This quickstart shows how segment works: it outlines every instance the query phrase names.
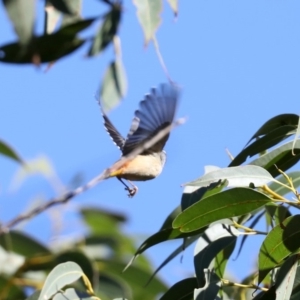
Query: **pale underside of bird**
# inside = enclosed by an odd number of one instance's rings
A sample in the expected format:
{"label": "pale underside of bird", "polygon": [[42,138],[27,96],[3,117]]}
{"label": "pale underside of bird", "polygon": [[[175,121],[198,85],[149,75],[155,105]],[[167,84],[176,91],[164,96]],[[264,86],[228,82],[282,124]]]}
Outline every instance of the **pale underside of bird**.
{"label": "pale underside of bird", "polygon": [[[122,153],[122,157],[127,155],[142,144],[149,140],[162,130],[168,126],[173,122],[178,103],[179,93],[179,88],[173,84],[162,84],[156,88],[152,88],[149,94],[145,95],[144,99],[140,103],[140,107],[135,113],[128,135],[125,139],[115,127],[102,109],[102,113],[104,121],[105,128],[113,141]],[[169,137],[169,133],[159,141],[129,161],[124,164],[118,169],[110,174],[110,177],[116,177],[125,185],[125,189],[129,192],[128,196],[133,197],[138,189],[131,181],[146,181],[157,177],[162,172],[166,159],[166,153],[163,149]],[[127,180],[131,187],[129,187],[122,179]]]}

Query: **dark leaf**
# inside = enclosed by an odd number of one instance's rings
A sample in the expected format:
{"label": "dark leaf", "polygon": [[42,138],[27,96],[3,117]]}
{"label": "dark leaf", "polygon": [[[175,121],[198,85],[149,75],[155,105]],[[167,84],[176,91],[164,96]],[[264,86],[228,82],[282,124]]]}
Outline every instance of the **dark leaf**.
{"label": "dark leaf", "polygon": [[290,125],[297,126],[298,124],[299,116],[295,114],[282,114],[272,118],[263,124],[259,129],[251,138],[247,144],[248,144],[254,139],[267,134],[273,131],[274,129],[279,128],[283,126]]}
{"label": "dark leaf", "polygon": [[251,157],[264,151],[268,149],[282,141],[287,138],[291,135],[295,133],[296,129],[294,125],[286,125],[277,128],[263,136],[264,137],[259,138],[240,152],[229,165],[229,167],[236,166],[237,166],[245,162],[248,157]]}
{"label": "dark leaf", "polygon": [[199,300],[216,299],[216,298],[221,286],[221,281],[219,277],[212,271],[208,269],[204,269],[205,279],[205,284],[203,287],[199,288],[194,291],[194,300]]}
{"label": "dark leaf", "polygon": [[171,287],[159,300],[193,300],[194,289],[198,288],[197,278],[191,277],[193,278],[188,278],[181,280],[183,281],[178,282]]}
{"label": "dark leaf", "polygon": [[197,189],[197,188],[189,186],[186,186],[182,195],[181,202],[181,209],[182,211],[186,209],[190,206],[199,201],[203,198],[210,196],[222,191],[223,188],[228,184],[228,180],[219,180],[219,181],[212,183],[205,187],[201,187]]}
{"label": "dark leaf", "polygon": [[5,276],[0,276],[0,299],[11,300],[21,299],[25,299],[25,294],[21,288],[17,285],[14,284],[11,280],[4,277]]}
{"label": "dark leaf", "polygon": [[51,3],[55,9],[56,8],[59,11],[65,14],[69,14],[71,15],[76,14],[76,11],[73,11],[72,2],[75,0],[47,0],[47,2]]}
{"label": "dark leaf", "polygon": [[121,6],[117,4],[113,6],[112,5],[112,10],[108,13],[105,15],[104,20],[99,29],[96,35],[93,40],[91,47],[88,53],[88,56],[94,56],[105,49],[112,41],[115,35],[117,34],[121,18]]}
{"label": "dark leaf", "polygon": [[188,234],[180,232],[178,229],[168,228],[170,229],[165,229],[158,232],[151,236],[141,244],[139,248],[137,250],[134,256],[128,264],[125,269],[127,269],[133,262],[136,257],[151,247],[162,242],[169,240],[183,238],[198,235],[203,232],[205,228],[200,229],[202,230],[195,231],[192,233],[188,233]]}
{"label": "dark leaf", "polygon": [[0,235],[0,244],[5,250],[14,252],[29,258],[32,257],[40,255],[49,255],[51,254],[50,250],[43,245],[39,242],[30,237],[26,234],[22,232],[14,230],[12,230],[7,233]]}
{"label": "dark leaf", "polygon": [[205,284],[205,277],[204,270],[208,268],[212,261],[216,257],[218,253],[229,245],[235,242],[239,233],[234,227],[222,224],[216,224],[205,230],[205,231],[198,240],[195,247],[194,256],[194,265],[196,276],[198,281],[199,287],[203,287]]}
{"label": "dark leaf", "polygon": [[39,65],[40,63],[51,62],[55,61],[71,53],[80,47],[86,41],[77,38],[76,34],[91,25],[95,18],[91,18],[66,26],[52,35],[45,35],[35,38],[29,45],[25,46],[18,43],[14,43],[5,45],[0,48],[0,61],[8,63],[17,63],[21,64],[26,63],[32,63]]}
{"label": "dark leaf", "polygon": [[[300,140],[296,140],[298,141],[293,146],[293,141],[288,142],[274,149],[249,163],[251,165],[255,165],[260,166],[264,168],[274,177],[282,174],[277,170],[285,171],[297,163],[300,159]],[[294,154],[293,156],[292,149],[294,149]]]}
{"label": "dark leaf", "polygon": [[181,253],[197,240],[199,238],[199,234],[198,236],[195,236],[183,239],[183,244],[177,248],[161,263],[153,273],[147,283],[147,285],[162,268],[166,265],[173,259],[178,255]]}
{"label": "dark leaf", "polygon": [[[156,277],[150,282],[146,290],[145,285],[148,279],[150,278],[152,271],[147,269],[142,268],[134,265],[123,273],[122,272],[126,264],[115,259],[110,260],[99,260],[99,273],[102,274],[104,273],[108,275],[117,277],[131,287],[132,295],[131,297],[126,297],[129,299],[137,299],[150,300],[157,299],[158,295],[160,295],[165,292],[166,292],[167,288],[163,282]],[[101,276],[100,278],[99,290],[101,290]]]}
{"label": "dark leaf", "polygon": [[1,154],[14,160],[22,164],[24,164],[23,160],[21,158],[16,152],[13,148],[11,148],[8,144],[3,141],[0,140],[0,154]]}

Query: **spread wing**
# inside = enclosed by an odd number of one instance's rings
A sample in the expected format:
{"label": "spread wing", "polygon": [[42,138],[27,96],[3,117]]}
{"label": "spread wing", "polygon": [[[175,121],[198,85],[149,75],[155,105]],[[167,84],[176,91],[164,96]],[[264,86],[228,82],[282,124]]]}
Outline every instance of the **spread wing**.
{"label": "spread wing", "polygon": [[105,113],[102,110],[102,114],[104,121],[104,126],[106,130],[115,144],[118,146],[121,152],[124,146],[125,140],[115,127],[111,122]]}
{"label": "spread wing", "polygon": [[[161,130],[169,125],[173,122],[179,97],[179,88],[171,84],[162,84],[157,88],[152,88],[149,95],[148,93],[140,103],[140,109],[136,111],[129,133],[125,141],[122,151],[124,155],[128,154],[140,144],[150,139],[154,136]],[[143,154],[162,151],[169,136],[168,134],[144,153]]]}

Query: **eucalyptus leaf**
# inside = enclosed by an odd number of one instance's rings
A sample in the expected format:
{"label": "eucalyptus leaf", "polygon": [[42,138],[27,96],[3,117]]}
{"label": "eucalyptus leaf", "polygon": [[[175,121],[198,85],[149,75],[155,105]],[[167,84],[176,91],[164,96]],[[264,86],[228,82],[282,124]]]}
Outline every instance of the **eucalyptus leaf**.
{"label": "eucalyptus leaf", "polygon": [[217,182],[221,180],[227,180],[227,187],[246,187],[252,184],[257,187],[264,185],[274,180],[272,176],[264,169],[260,167],[251,165],[244,166],[225,168],[213,171],[206,174],[198,179],[187,183],[184,185],[203,187],[209,186],[212,183]]}
{"label": "eucalyptus leaf", "polygon": [[155,36],[155,32],[156,32],[161,22],[160,13],[161,15],[162,9],[162,0],[132,0],[135,5],[137,9],[137,13],[138,19],[142,27],[144,33],[145,41],[145,45],[147,45],[151,39]]}
{"label": "eucalyptus leaf", "polygon": [[5,156],[18,162],[19,163],[24,164],[24,163],[22,159],[12,147],[5,142],[0,140],[0,154],[1,154]]}
{"label": "eucalyptus leaf", "polygon": [[82,270],[76,263],[72,262],[67,262],[58,265],[50,272],[45,282],[38,299],[39,300],[49,299],[50,298],[58,292],[64,287],[72,283],[77,280],[84,274]]}
{"label": "eucalyptus leaf", "polygon": [[222,249],[226,248],[229,245],[236,241],[237,235],[238,237],[240,233],[234,227],[222,224],[216,224],[204,231],[204,232],[198,240],[195,247],[194,254],[194,266],[197,279],[200,287],[205,285],[205,275],[203,272],[203,270],[207,269],[212,261]]}
{"label": "eucalyptus leaf", "polygon": [[259,284],[271,270],[278,266],[290,255],[294,253],[298,253],[300,250],[300,215],[295,215],[285,219],[284,221],[273,228],[269,233],[261,246],[259,253],[258,266],[259,264],[259,276],[258,280]]}
{"label": "eucalyptus leaf", "polygon": [[278,299],[285,300],[290,300],[290,297],[292,293],[293,287],[298,265],[298,258],[295,254],[286,260],[280,268],[278,272],[277,273],[275,285],[276,287],[276,295]]}
{"label": "eucalyptus leaf", "polygon": [[36,0],[3,0],[3,2],[10,18],[13,23],[14,27],[19,39],[21,45],[26,45],[32,40],[33,36],[33,31],[35,15],[35,6]]}
{"label": "eucalyptus leaf", "polygon": [[101,86],[99,98],[99,101],[101,101],[101,106],[105,113],[109,111],[119,104],[120,100],[124,97],[127,91],[127,80],[125,70],[122,63],[121,59],[117,59],[111,63],[107,69],[104,76]]}
{"label": "eucalyptus leaf", "polygon": [[283,171],[287,170],[294,165],[300,160],[300,140],[296,140],[295,146],[293,141],[290,141],[283,144],[274,149],[249,163],[249,165],[254,165],[259,166],[266,169],[271,175],[275,177],[281,174],[279,170]]}
{"label": "eucalyptus leaf", "polygon": [[279,128],[282,126],[290,125],[297,126],[299,118],[299,116],[295,114],[281,114],[274,117],[273,117],[263,124],[259,129],[251,138],[247,144],[248,144],[254,139],[260,137],[269,133],[273,131],[274,129]]}
{"label": "eucalyptus leaf", "polygon": [[176,217],[173,223],[174,229],[178,229],[182,232],[191,232],[202,228],[216,221],[249,213],[263,206],[272,200],[264,194],[251,189],[243,188],[233,188],[216,194],[203,199],[188,208]]}

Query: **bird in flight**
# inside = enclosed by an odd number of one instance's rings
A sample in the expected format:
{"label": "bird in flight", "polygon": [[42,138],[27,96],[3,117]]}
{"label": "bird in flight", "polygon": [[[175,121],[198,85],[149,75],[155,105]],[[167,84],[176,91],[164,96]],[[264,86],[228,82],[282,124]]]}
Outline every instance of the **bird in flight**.
{"label": "bird in flight", "polygon": [[[168,126],[173,122],[179,98],[179,88],[173,84],[161,84],[159,87],[151,89],[150,93],[145,95],[144,99],[140,103],[140,107],[136,111],[128,134],[126,138],[122,136],[109,119],[102,108],[102,112],[105,128],[113,141],[122,153],[122,157],[128,155],[135,149],[152,138],[159,132]],[[118,169],[110,173],[109,177],[116,177],[124,185],[129,197],[133,197],[139,189],[134,185],[131,181],[144,181],[156,178],[162,172],[166,159],[166,153],[163,149],[169,137],[169,133],[159,141],[132,159],[125,163]],[[129,183],[127,184],[123,181],[125,180]]]}

